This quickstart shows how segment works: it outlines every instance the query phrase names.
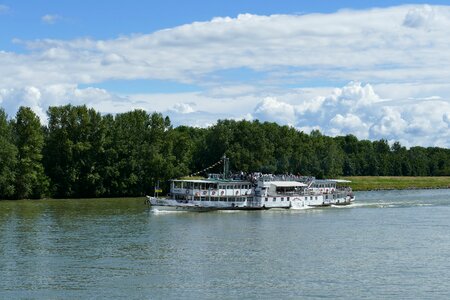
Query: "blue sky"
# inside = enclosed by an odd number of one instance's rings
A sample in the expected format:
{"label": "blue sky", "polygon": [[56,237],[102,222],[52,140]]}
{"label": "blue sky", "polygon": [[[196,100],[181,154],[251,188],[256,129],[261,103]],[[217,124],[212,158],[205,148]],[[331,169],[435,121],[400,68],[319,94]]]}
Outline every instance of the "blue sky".
{"label": "blue sky", "polygon": [[[262,15],[283,14],[330,13],[341,9],[361,9],[375,7],[387,7],[402,4],[421,4],[426,2],[416,0],[404,1],[335,1],[323,0],[309,1],[287,0],[278,1],[272,0],[217,0],[213,1],[199,0],[189,0],[185,1],[175,0],[152,1],[132,0],[125,1],[105,0],[94,1],[78,0],[66,0],[62,1],[48,0],[13,0],[9,1],[0,1],[0,5],[4,5],[9,8],[0,19],[0,45],[2,49],[12,49],[14,39],[20,39],[25,40],[50,38],[55,39],[71,39],[81,37],[91,37],[97,39],[110,39],[122,35],[137,33],[148,33],[158,30],[177,26],[198,21],[206,21],[217,16],[236,16],[242,13],[248,13]],[[62,17],[57,21],[58,26],[49,25],[40,19],[47,14]],[[448,4],[448,1],[427,1],[428,4]]]}
{"label": "blue sky", "polygon": [[0,105],[13,117],[19,105],[28,105],[36,111],[45,123],[47,106],[70,103],[89,105],[104,113],[116,113],[138,108],[170,115],[174,124],[209,126],[219,118],[256,119],[290,125],[307,132],[317,128],[330,135],[355,134],[360,138],[398,140],[407,145],[429,145],[450,146],[450,81],[450,65],[448,40],[450,23],[450,8],[447,1],[298,1],[289,0],[277,1],[253,0],[229,1],[110,1],[0,0],[0,95]]}

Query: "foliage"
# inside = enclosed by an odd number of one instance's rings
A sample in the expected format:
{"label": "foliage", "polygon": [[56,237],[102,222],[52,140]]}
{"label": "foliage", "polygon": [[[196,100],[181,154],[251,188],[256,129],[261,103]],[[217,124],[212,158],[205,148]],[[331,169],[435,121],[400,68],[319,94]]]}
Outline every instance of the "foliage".
{"label": "foliage", "polygon": [[7,116],[3,109],[0,109],[0,199],[5,199],[13,197],[15,192],[14,182],[15,174],[15,169],[17,162],[17,149],[13,142],[12,135],[11,126],[7,120]]}
{"label": "foliage", "polygon": [[44,144],[44,133],[38,116],[28,107],[20,107],[17,113],[16,118],[12,123],[14,135],[14,141],[17,148],[17,162],[15,178],[15,198],[21,199],[26,198],[40,198],[47,194],[49,183],[48,179],[44,172],[44,168],[42,164],[42,151]]}
{"label": "foliage", "polygon": [[[48,125],[42,127],[38,117],[27,107],[20,108],[15,120],[8,122],[5,112],[0,109],[0,198],[38,198],[48,194],[53,197],[92,197],[139,196],[152,193],[153,187],[159,182],[163,190],[167,191],[167,180],[182,177],[203,169],[218,161],[224,153],[230,158],[231,170],[247,172],[288,173],[330,178],[344,176],[450,176],[450,150],[436,147],[413,147],[409,149],[396,142],[391,145],[385,140],[374,141],[359,140],[353,135],[334,137],[325,136],[316,130],[308,134],[288,126],[281,126],[271,122],[223,120],[208,128],[197,128],[185,126],[172,127],[169,118],[157,113],[150,114],[140,109],[114,115],[103,115],[85,106],[66,106],[50,107],[48,111]],[[209,172],[221,172],[220,165]]]}

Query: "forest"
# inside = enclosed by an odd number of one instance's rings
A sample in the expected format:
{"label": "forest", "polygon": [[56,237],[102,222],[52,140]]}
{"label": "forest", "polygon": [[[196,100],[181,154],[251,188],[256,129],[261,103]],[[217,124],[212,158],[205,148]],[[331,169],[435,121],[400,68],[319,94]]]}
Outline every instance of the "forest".
{"label": "forest", "polygon": [[[151,193],[158,180],[166,193],[169,179],[188,175],[209,166],[217,161],[225,154],[230,158],[230,169],[235,171],[309,175],[324,178],[344,176],[450,176],[450,149],[418,146],[407,149],[398,142],[359,140],[353,135],[330,137],[323,135],[317,130],[307,134],[289,126],[281,126],[275,123],[254,121],[219,120],[215,125],[205,128],[183,126],[173,127],[168,117],[158,113],[149,113],[143,110],[136,110],[124,113],[103,115],[89,107],[67,105],[48,108],[48,122],[44,125],[36,114],[28,107],[20,107],[15,117],[9,119],[4,110],[0,108],[0,199],[37,199],[45,197],[60,198],[75,198],[141,196]],[[220,172],[220,167],[210,172]]]}

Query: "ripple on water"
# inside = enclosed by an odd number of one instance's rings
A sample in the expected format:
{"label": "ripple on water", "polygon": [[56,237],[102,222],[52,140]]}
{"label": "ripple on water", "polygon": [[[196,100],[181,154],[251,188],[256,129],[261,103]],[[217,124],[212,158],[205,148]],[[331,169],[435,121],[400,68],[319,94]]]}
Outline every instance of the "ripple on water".
{"label": "ripple on water", "polygon": [[387,191],[356,193],[356,201],[350,205],[307,210],[229,211],[201,213],[154,212],[139,200],[118,200],[84,201],[0,202],[0,298],[145,298],[166,299],[294,298],[449,298],[450,285],[448,281],[450,238],[450,190],[432,191]]}

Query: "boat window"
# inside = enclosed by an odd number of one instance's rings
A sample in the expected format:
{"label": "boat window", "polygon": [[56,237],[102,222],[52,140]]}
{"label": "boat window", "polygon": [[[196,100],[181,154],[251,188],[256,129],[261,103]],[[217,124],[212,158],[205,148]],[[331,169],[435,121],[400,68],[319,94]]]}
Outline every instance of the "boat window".
{"label": "boat window", "polygon": [[174,184],[174,188],[178,188],[176,189],[182,188],[182,186],[181,182],[177,181],[175,181]]}
{"label": "boat window", "polygon": [[287,197],[287,201],[290,201],[290,197]]}
{"label": "boat window", "polygon": [[268,200],[267,196],[265,199],[266,203]]}
{"label": "boat window", "polygon": [[281,201],[284,201],[284,197],[281,197]]}
{"label": "boat window", "polygon": [[276,201],[276,197],[273,197],[273,202],[275,202]]}

